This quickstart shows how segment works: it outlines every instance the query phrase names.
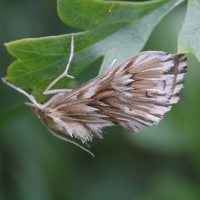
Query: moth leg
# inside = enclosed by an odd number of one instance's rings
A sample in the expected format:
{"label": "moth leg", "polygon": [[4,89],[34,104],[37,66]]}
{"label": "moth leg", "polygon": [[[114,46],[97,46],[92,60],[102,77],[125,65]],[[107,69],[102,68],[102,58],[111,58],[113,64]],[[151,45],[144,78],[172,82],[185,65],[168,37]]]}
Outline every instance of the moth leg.
{"label": "moth leg", "polygon": [[115,58],[111,64],[108,69],[111,69],[116,62],[117,60]]}
{"label": "moth leg", "polygon": [[41,108],[42,107],[41,103],[40,105],[33,96],[27,93],[23,90],[22,89],[15,86],[7,81],[6,78],[2,78],[4,77],[1,78],[3,82],[14,89],[28,97],[38,108]]}
{"label": "moth leg", "polygon": [[68,74],[68,70],[73,57],[74,49],[74,38],[72,33],[71,35],[71,49],[70,56],[68,62],[68,63],[64,72],[57,78],[51,83],[49,85],[44,91],[43,94],[54,94],[62,92],[66,93],[71,91],[71,89],[63,89],[53,90],[49,90],[54,84],[62,78],[66,76],[70,78],[74,79],[74,77],[69,75]]}
{"label": "moth leg", "polygon": [[52,134],[60,139],[64,140],[77,146],[90,154],[94,157],[95,157],[94,154],[87,149],[75,142],[67,138],[69,137],[65,136],[57,131],[52,129],[49,127],[46,128],[52,133]]}

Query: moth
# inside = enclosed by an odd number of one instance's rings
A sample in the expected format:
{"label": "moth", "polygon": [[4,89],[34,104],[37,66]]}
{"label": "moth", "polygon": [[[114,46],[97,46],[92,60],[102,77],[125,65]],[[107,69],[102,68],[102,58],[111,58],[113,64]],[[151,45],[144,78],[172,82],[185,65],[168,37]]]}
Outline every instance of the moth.
{"label": "moth", "polygon": [[74,40],[72,33],[71,42],[71,51],[68,63],[64,72],[47,87],[43,94],[54,94],[45,104],[39,104],[32,95],[17,87],[8,82],[6,78],[2,78],[3,82],[25,95],[30,99],[32,103],[24,103],[34,111],[36,115],[52,134],[59,138],[72,143],[78,146],[94,156],[92,152],[70,139],[73,137],[82,141],[82,143],[87,145],[87,142],[92,140],[93,137],[102,138],[102,128],[108,126],[113,126],[118,125],[123,127],[131,132],[136,133],[144,126],[151,126],[159,123],[165,113],[170,110],[172,106],[178,102],[179,98],[179,93],[183,85],[183,78],[187,67],[186,56],[182,54],[171,54],[159,51],[148,51],[140,53],[128,59],[122,63],[114,67],[113,66],[116,60],[114,60],[108,70],[102,74],[72,90],[70,89],[63,89],[49,90],[57,81],[66,76],[70,78],[75,78],[67,74],[73,56],[74,48]]}

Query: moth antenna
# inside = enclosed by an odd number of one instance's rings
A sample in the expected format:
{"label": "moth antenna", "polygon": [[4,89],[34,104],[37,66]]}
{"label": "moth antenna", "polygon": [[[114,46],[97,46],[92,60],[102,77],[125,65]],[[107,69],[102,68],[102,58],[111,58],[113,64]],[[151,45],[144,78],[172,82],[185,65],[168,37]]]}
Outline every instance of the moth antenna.
{"label": "moth antenna", "polygon": [[58,132],[57,131],[52,129],[49,127],[46,128],[55,136],[60,139],[64,140],[77,146],[90,154],[94,157],[95,157],[93,153],[87,149],[75,142],[71,140],[70,140],[63,135]]}
{"label": "moth antenna", "polygon": [[74,77],[69,75],[68,74],[68,70],[73,57],[74,51],[74,41],[73,32],[71,35],[71,49],[70,56],[68,62],[68,63],[64,72],[52,82],[50,83],[48,87],[44,90],[43,94],[49,94],[49,89],[58,81],[65,76],[69,77],[70,78],[74,79]]}
{"label": "moth antenna", "polygon": [[4,77],[1,78],[4,83],[16,90],[28,97],[31,101],[33,103],[39,108],[41,109],[42,105],[37,102],[33,96],[27,93],[23,90],[20,88],[15,86],[7,81],[6,78],[2,78]]}

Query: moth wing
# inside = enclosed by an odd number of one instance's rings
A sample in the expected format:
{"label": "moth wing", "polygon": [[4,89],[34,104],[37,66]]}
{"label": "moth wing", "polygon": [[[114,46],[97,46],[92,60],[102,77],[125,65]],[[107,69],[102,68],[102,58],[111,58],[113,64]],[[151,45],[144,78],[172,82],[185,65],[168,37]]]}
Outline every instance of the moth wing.
{"label": "moth wing", "polygon": [[91,140],[93,136],[101,138],[102,136],[101,128],[105,126],[119,125],[132,132],[137,132],[144,126],[151,126],[158,123],[162,119],[164,114],[171,109],[172,105],[176,103],[179,99],[178,95],[183,85],[182,79],[186,71],[187,64],[185,55],[176,54],[172,55],[168,53],[157,51],[147,51],[134,56],[124,62],[76,88],[68,94],[64,95],[51,105],[49,106],[56,111],[53,113],[60,116],[59,121],[61,127],[64,127],[63,130],[73,137],[74,136],[84,142]]}

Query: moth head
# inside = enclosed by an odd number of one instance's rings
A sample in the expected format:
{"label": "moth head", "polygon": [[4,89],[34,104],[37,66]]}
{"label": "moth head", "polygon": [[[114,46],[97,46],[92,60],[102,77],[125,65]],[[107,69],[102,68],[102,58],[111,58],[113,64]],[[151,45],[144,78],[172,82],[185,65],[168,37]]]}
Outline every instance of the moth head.
{"label": "moth head", "polygon": [[25,105],[32,109],[33,111],[34,109],[35,114],[40,118],[42,114],[42,110],[36,105],[32,103],[26,102]]}
{"label": "moth head", "polygon": [[55,118],[51,115],[52,111],[51,110],[47,108],[43,109],[39,107],[33,103],[30,103],[26,102],[25,105],[26,105],[34,111],[37,116],[45,125],[45,126],[49,127],[54,128],[58,125],[57,124],[54,119]]}

